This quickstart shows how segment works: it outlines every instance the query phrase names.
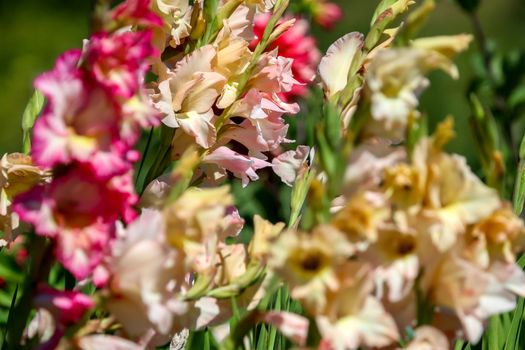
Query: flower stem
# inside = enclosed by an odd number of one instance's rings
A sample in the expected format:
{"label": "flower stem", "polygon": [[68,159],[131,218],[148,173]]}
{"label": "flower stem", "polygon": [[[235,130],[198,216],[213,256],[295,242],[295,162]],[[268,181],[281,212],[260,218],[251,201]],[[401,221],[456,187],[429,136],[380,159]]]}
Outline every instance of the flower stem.
{"label": "flower stem", "polygon": [[11,312],[9,313],[7,325],[7,337],[3,347],[10,350],[19,349],[24,330],[32,308],[32,300],[37,290],[37,286],[39,282],[46,281],[53,259],[51,252],[51,244],[46,238],[32,234],[28,236],[29,242],[30,262],[22,290],[21,296]]}

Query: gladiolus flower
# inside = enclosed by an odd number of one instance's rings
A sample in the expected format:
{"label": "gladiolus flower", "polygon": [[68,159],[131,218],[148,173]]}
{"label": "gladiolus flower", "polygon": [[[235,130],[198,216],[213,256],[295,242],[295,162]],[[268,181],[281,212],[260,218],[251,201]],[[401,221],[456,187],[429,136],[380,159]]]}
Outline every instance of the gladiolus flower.
{"label": "gladiolus flower", "polygon": [[335,215],[332,220],[332,224],[339,230],[344,233],[351,242],[358,243],[357,247],[360,249],[366,249],[369,243],[377,241],[378,235],[378,231],[380,227],[389,216],[389,210],[386,206],[386,198],[379,193],[369,192],[364,192],[358,194],[350,199],[346,205],[339,211]]}
{"label": "gladiolus flower", "polygon": [[313,20],[323,27],[328,30],[332,29],[335,24],[341,20],[343,16],[343,12],[340,7],[336,4],[325,0],[313,0],[312,3],[312,7]]}
{"label": "gladiolus flower", "polygon": [[310,152],[310,148],[307,146],[298,146],[296,150],[293,150],[285,152],[276,157],[272,160],[273,168],[274,172],[279,176],[284,183],[291,187],[295,181],[296,178],[308,168],[306,162]]}
{"label": "gladiolus flower", "polygon": [[177,300],[174,293],[175,288],[180,289],[185,275],[180,253],[170,248],[166,241],[164,220],[162,214],[156,210],[145,209],[140,217],[128,226],[126,230],[115,243],[112,256],[109,260],[108,265],[112,275],[109,285],[112,296],[107,302],[108,309],[119,319],[127,333],[134,337],[140,337],[152,328],[160,334],[159,342],[165,342],[169,334],[173,331],[175,314],[187,311],[187,306],[184,302]]}
{"label": "gladiolus flower", "polygon": [[285,226],[284,223],[271,224],[271,223],[263,219],[259,216],[255,215],[253,219],[254,223],[254,233],[252,238],[248,247],[248,251],[250,258],[255,259],[266,261],[271,248],[271,244],[273,240],[275,240],[282,231]]}
{"label": "gladiolus flower", "polygon": [[60,176],[55,177],[51,184],[37,186],[16,198],[13,209],[21,219],[34,225],[37,234],[57,239],[56,252],[57,257],[79,280],[87,277],[100,262],[114,233],[114,223],[120,216],[128,220],[133,216],[131,207],[136,201],[136,197],[132,192],[129,174],[114,178],[109,182],[99,179],[87,168],[75,167],[68,170]]}
{"label": "gladiolus flower", "polygon": [[114,9],[111,14],[112,19],[118,22],[122,26],[132,25],[149,26],[162,26],[162,20],[150,9],[151,0],[126,0]]}
{"label": "gladiolus flower", "polygon": [[14,153],[10,154],[5,154],[0,161],[0,229],[5,234],[0,240],[0,246],[7,244],[13,241],[15,237],[14,234],[20,226],[18,215],[12,212],[12,204],[13,200],[16,196],[29,190],[34,186],[45,181],[48,175],[46,172],[35,166],[32,163],[31,157],[20,153]]}
{"label": "gladiolus flower", "polygon": [[158,37],[156,45],[159,49],[164,50],[168,43],[173,47],[180,45],[183,39],[189,36],[192,29],[190,22],[192,14],[192,7],[189,6],[189,0],[178,0],[174,1],[170,0],[152,0],[152,8],[155,12],[162,20],[163,24],[161,28],[154,28],[154,36]]}
{"label": "gladiolus flower", "polygon": [[371,111],[372,121],[366,130],[371,134],[396,140],[402,138],[406,126],[411,118],[419,118],[418,105],[418,97],[429,84],[428,79],[423,75],[435,69],[441,69],[449,74],[452,78],[457,78],[457,69],[449,58],[436,51],[417,48],[389,49],[380,50],[372,59],[368,67],[365,78],[366,82],[366,87],[365,91],[371,102]]}
{"label": "gladiolus flower", "polygon": [[371,295],[373,288],[373,277],[368,265],[358,262],[345,262],[337,271],[338,280],[340,285],[337,289],[328,291],[327,296],[328,302],[322,313],[315,318],[323,339],[322,342],[327,349],[342,350],[352,350],[357,349],[361,346],[372,347],[380,347],[389,345],[399,339],[399,334],[392,316],[387,313],[381,303]]}
{"label": "gladiolus flower", "polygon": [[218,243],[228,236],[238,234],[244,222],[238,215],[237,211],[232,209],[233,199],[227,186],[217,188],[211,189],[203,189],[191,188],[185,191],[183,195],[165,209],[165,214],[167,229],[167,241],[173,246],[184,252],[187,264],[194,270],[204,274],[213,272],[215,266]]}
{"label": "gladiolus flower", "polygon": [[247,186],[250,180],[254,181],[259,178],[255,171],[257,170],[266,167],[272,166],[272,164],[260,159],[253,157],[245,156],[234,151],[226,147],[222,146],[212,152],[203,159],[203,163],[209,163],[214,164],[233,173],[234,175],[242,180],[242,185]]}
{"label": "gladiolus flower", "polygon": [[454,256],[448,256],[443,262],[433,280],[431,285],[427,285],[431,293],[431,302],[438,306],[446,307],[454,311],[461,322],[469,341],[476,344],[483,332],[484,321],[493,315],[509,311],[515,308],[516,298],[513,294],[505,289],[495,276],[478,268],[469,262]]}
{"label": "gladiolus flower", "polygon": [[272,247],[268,264],[281,276],[286,279],[291,290],[291,295],[302,302],[306,309],[315,315],[327,305],[326,294],[328,290],[335,290],[339,288],[339,282],[336,277],[335,270],[337,266],[350,257],[354,251],[354,247],[345,239],[344,235],[331,226],[326,225],[317,227],[312,233],[287,231],[280,235]]}
{"label": "gladiolus flower", "polygon": [[[315,77],[315,70],[320,58],[320,53],[316,46],[316,40],[307,34],[309,28],[307,20],[302,19],[296,19],[295,23],[268,46],[267,50],[271,51],[277,48],[279,56],[292,59],[291,68],[294,77],[297,81],[293,85],[290,91],[283,93],[287,100],[303,96],[307,93],[307,85],[311,83]],[[260,14],[255,17],[255,21],[254,28],[255,38],[250,45],[253,50],[261,39],[270,18],[270,14]]]}
{"label": "gladiolus flower", "polygon": [[125,173],[130,167],[126,161],[126,153],[129,147],[120,140],[119,134],[120,110],[107,92],[87,79],[82,71],[78,70],[76,66],[80,57],[80,51],[72,50],[59,57],[53,70],[38,77],[35,81],[35,86],[42,91],[48,102],[43,114],[35,123],[32,146],[32,155],[36,164],[40,166],[50,168],[57,165],[74,161],[88,164],[101,176],[107,176]]}
{"label": "gladiolus flower", "polygon": [[90,308],[92,308],[95,304],[89,296],[75,291],[61,291],[46,287],[41,287],[33,302],[38,306],[47,309],[61,326],[67,326],[78,322]]}
{"label": "gladiolus flower", "polygon": [[406,348],[406,350],[446,350],[450,348],[448,340],[446,336],[439,330],[433,327],[429,326],[422,326],[415,329],[414,339],[410,342]]}
{"label": "gladiolus flower", "polygon": [[154,49],[151,44],[151,31],[142,31],[140,32],[130,32],[116,33],[112,35],[105,33],[99,33],[92,36],[87,44],[86,53],[85,53],[89,71],[97,82],[98,82],[109,90],[110,94],[120,96],[124,98],[129,98],[136,94],[146,72],[149,67],[145,59],[156,54]]}
{"label": "gladiolus flower", "polygon": [[205,148],[211,147],[215,141],[216,131],[212,121],[214,115],[212,109],[224,86],[226,79],[221,75],[213,71],[211,64],[216,55],[216,51],[210,44],[195,51],[177,63],[175,70],[166,72],[167,78],[159,84],[160,93],[156,107],[167,116],[162,120],[166,125],[176,128],[180,127],[184,132],[193,137],[198,144]]}

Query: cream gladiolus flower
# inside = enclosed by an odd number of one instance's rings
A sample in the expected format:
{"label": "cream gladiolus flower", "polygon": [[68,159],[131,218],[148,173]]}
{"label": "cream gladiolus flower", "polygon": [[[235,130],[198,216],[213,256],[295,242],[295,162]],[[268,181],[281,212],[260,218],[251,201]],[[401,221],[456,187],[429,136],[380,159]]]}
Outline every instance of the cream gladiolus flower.
{"label": "cream gladiolus flower", "polygon": [[495,276],[456,256],[452,255],[444,259],[433,279],[430,289],[431,293],[431,302],[437,306],[446,307],[454,311],[461,322],[468,340],[474,343],[478,341],[482,334],[484,321],[491,316],[512,310],[516,304],[516,297],[501,284]]}
{"label": "cream gladiolus flower", "polygon": [[411,48],[392,48],[379,51],[369,63],[365,77],[366,86],[365,93],[371,104],[370,112],[372,119],[365,129],[369,134],[394,139],[401,139],[408,123],[412,119],[419,118],[419,112],[417,111],[419,94],[428,86],[429,82],[425,74],[435,69],[442,69],[453,77],[457,77],[457,69],[449,58],[435,51],[413,47]]}
{"label": "cream gladiolus flower", "polygon": [[220,237],[226,230],[231,220],[226,210],[233,205],[233,198],[229,192],[229,186],[206,189],[191,188],[185,191],[180,198],[163,210],[166,226],[167,241],[173,246],[183,251],[186,256],[186,262],[194,269],[202,273],[210,273],[217,258],[217,247]]}
{"label": "cream gladiolus flower", "polygon": [[522,220],[513,213],[508,203],[504,203],[501,207],[489,216],[472,226],[469,230],[466,239],[465,254],[471,259],[477,262],[484,268],[488,268],[491,262],[498,261],[510,264],[514,264],[516,257],[516,253],[524,249],[525,228]]}
{"label": "cream gladiolus flower", "polygon": [[151,2],[153,10],[163,19],[163,27],[161,28],[159,34],[159,29],[155,29],[156,36],[159,37],[157,45],[162,51],[168,42],[173,48],[181,44],[181,40],[189,36],[192,29],[190,23],[192,12],[192,8],[189,4],[189,0],[156,0]]}
{"label": "cream gladiolus flower", "polygon": [[422,213],[423,221],[427,225],[427,229],[432,238],[435,245],[441,250],[445,250],[451,247],[456,241],[457,235],[465,233],[466,225],[473,224],[493,213],[499,206],[500,202],[497,192],[484,184],[475,176],[467,165],[465,158],[455,155],[440,154],[428,163],[427,195],[425,201],[425,206]]}
{"label": "cream gladiolus flower", "polygon": [[212,121],[214,114],[212,108],[220,94],[226,82],[226,78],[220,74],[213,71],[212,62],[217,57],[217,50],[211,45],[206,45],[187,56],[177,63],[173,71],[169,70],[161,72],[162,80],[158,86],[160,93],[155,97],[157,101],[155,105],[165,116],[163,123],[171,127],[180,128],[189,135],[195,138],[195,142],[205,148],[211,147],[216,140],[216,131]]}
{"label": "cream gladiolus flower", "polygon": [[326,343],[328,349],[347,350],[357,349],[361,346],[372,347],[380,347],[390,345],[400,337],[393,318],[385,310],[381,302],[371,295],[373,288],[373,277],[369,266],[356,262],[347,262],[338,269],[337,274],[340,285],[335,291],[329,291],[327,297],[328,302],[322,313],[315,318],[322,337],[322,343]]}
{"label": "cream gladiolus flower", "polygon": [[428,50],[435,51],[449,58],[452,58],[459,53],[465,51],[469,46],[473,38],[473,36],[469,34],[458,34],[460,35],[441,36],[437,36],[424,38],[420,38],[416,39],[411,42],[411,46]]}
{"label": "cream gladiolus flower", "polygon": [[158,333],[158,344],[165,342],[175,327],[174,319],[177,314],[182,314],[187,311],[188,305],[177,299],[175,294],[185,282],[185,271],[181,252],[172,249],[166,244],[165,227],[162,213],[151,209],[144,209],[143,214],[122,233],[115,245],[113,255],[109,263],[109,269],[114,277],[109,281],[109,289],[112,295],[106,302],[106,306],[119,320],[128,334],[137,338],[145,334],[148,330],[153,329]]}
{"label": "cream gladiolus flower", "polygon": [[[392,227],[381,230],[378,234],[378,240],[368,248],[369,249],[361,254],[362,258],[372,263],[377,267],[375,273],[376,283],[379,289],[378,295],[386,294],[389,301],[394,302],[398,302],[409,294],[419,273],[420,266],[418,256],[418,246],[420,243],[416,234],[410,233],[402,232],[393,225]],[[387,286],[387,290],[383,293],[383,286]]]}
{"label": "cream gladiolus flower", "polygon": [[291,231],[284,232],[274,244],[272,248],[268,264],[275,272],[285,278],[291,290],[292,297],[302,302],[306,309],[313,314],[319,313],[326,305],[326,294],[328,290],[338,290],[339,282],[335,274],[335,268],[353,254],[354,248],[345,238],[343,234],[339,232],[332,226],[324,225],[315,228],[311,233]]}
{"label": "cream gladiolus flower", "polygon": [[348,240],[357,244],[356,246],[359,250],[363,250],[367,248],[369,244],[375,242],[378,237],[378,230],[382,223],[389,217],[390,213],[389,209],[386,204],[386,199],[381,193],[368,191],[360,193],[351,198],[342,209],[335,214],[331,221],[332,225],[345,234]]}
{"label": "cream gladiolus flower", "polygon": [[414,338],[408,345],[405,349],[408,350],[449,350],[449,342],[447,338],[441,331],[436,328],[429,326],[421,326],[416,329],[414,334]]}
{"label": "cream gladiolus flower", "polygon": [[378,191],[382,187],[381,185],[384,181],[384,170],[394,167],[398,164],[406,161],[407,156],[405,151],[401,148],[392,146],[390,142],[380,139],[367,139],[352,152],[344,176],[344,183],[342,193],[346,198],[350,198],[363,190]]}
{"label": "cream gladiolus flower", "polygon": [[255,215],[253,219],[254,223],[254,233],[252,238],[248,247],[248,253],[250,258],[265,261],[267,258],[271,248],[271,245],[284,228],[285,224],[280,222],[275,224],[270,223],[269,221],[265,220],[258,215]]}
{"label": "cream gladiolus flower", "polygon": [[15,238],[14,234],[20,226],[18,215],[12,212],[12,207],[13,198],[17,195],[26,192],[34,186],[45,181],[50,175],[33,164],[30,156],[20,153],[3,154],[0,163],[0,229],[4,234],[0,241],[0,247],[9,243]]}

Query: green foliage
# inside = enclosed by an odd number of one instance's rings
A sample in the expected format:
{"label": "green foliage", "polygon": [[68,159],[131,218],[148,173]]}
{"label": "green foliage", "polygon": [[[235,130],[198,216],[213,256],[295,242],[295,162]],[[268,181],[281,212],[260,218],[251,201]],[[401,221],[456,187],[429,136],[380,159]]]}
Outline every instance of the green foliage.
{"label": "green foliage", "polygon": [[23,144],[23,149],[24,153],[29,153],[31,146],[31,132],[35,121],[42,109],[44,104],[44,97],[40,92],[35,90],[24,111],[22,117]]}
{"label": "green foliage", "polygon": [[525,135],[521,143],[519,153],[519,160],[516,178],[515,182],[513,200],[513,204],[514,212],[518,215],[522,214],[525,201]]}
{"label": "green foliage", "polygon": [[[514,209],[517,214],[522,212],[525,200],[525,136],[517,153],[516,135],[522,133],[523,116],[525,108],[525,87],[522,82],[525,71],[525,55],[518,50],[505,55],[489,47],[490,51],[479,54],[476,61],[477,75],[470,85],[469,94],[471,98],[473,130],[482,143],[478,143],[486,177],[490,180],[495,168],[492,157],[494,151],[501,151],[511,172],[501,185],[497,177],[493,182],[495,187],[510,187],[509,183],[516,177],[514,189]],[[285,187],[272,187],[271,174],[264,173],[260,182],[254,183],[242,190],[238,182],[233,182],[233,189],[242,217],[251,217],[255,214],[261,214],[273,221],[289,219],[290,225],[294,225],[302,212],[302,207],[314,174],[309,172],[303,182],[298,182],[291,190]],[[7,348],[5,337],[9,334],[10,339],[19,338],[27,318],[20,317],[20,322],[11,317],[8,321],[7,315],[27,314],[29,299],[20,299],[21,289],[27,290],[38,280],[40,268],[50,268],[39,264],[37,256],[33,258],[26,281],[23,269],[17,265],[13,257],[1,254],[0,259],[0,277],[9,282],[8,287],[0,291],[0,323],[3,327],[9,320],[9,331],[5,331],[3,345]],[[318,157],[329,177],[335,180],[342,178],[343,140],[338,125],[339,117],[333,106],[329,105],[321,112],[314,112],[306,118],[306,130],[305,143],[312,144],[316,140],[319,146]],[[471,345],[460,341],[455,344],[455,349],[525,349],[525,341],[522,326],[525,309],[525,300],[520,298],[515,311],[491,319],[488,329],[479,344]],[[140,188],[166,170],[171,149],[169,130],[164,130],[162,135],[152,131],[144,136],[142,146],[145,155],[153,151],[158,156],[152,163],[140,163],[136,182]],[[291,345],[274,327],[261,324],[249,324],[248,337],[253,349],[284,349]],[[374,15],[371,33],[367,40],[367,48],[371,48],[380,40],[380,33],[395,19],[393,6],[404,2],[393,0],[384,0]],[[286,287],[280,287],[261,302],[258,310],[279,310],[301,312],[300,305],[292,300]],[[28,152],[30,148],[29,135],[35,119],[41,110],[44,102],[41,95],[35,91],[22,116],[22,125],[24,136],[24,151]],[[221,349],[210,330],[192,332],[186,345],[186,349]],[[54,287],[69,289],[74,281],[63,268],[56,265],[51,268],[49,283]],[[205,17],[210,24],[205,35],[209,38],[218,25],[216,13],[217,1],[205,1]],[[232,298],[233,310],[230,326],[234,329],[246,321],[247,311],[237,307],[236,299]],[[412,144],[422,135],[427,133],[426,117],[422,123],[411,126],[408,142]],[[455,0],[464,10],[473,13],[480,7],[480,0]],[[252,236],[249,222],[239,240],[247,244]],[[289,203],[291,197],[292,208],[280,210],[275,203]],[[332,181],[330,191],[336,194],[338,185],[336,181]],[[516,174],[511,173],[518,157],[519,165]],[[315,104],[316,98],[315,91],[309,104]],[[525,257],[518,262],[522,268],[525,264]],[[316,339],[310,339],[310,344],[315,344]],[[86,287],[93,292],[94,286]],[[320,118],[322,123],[316,124]],[[145,156],[141,159],[153,158]]]}

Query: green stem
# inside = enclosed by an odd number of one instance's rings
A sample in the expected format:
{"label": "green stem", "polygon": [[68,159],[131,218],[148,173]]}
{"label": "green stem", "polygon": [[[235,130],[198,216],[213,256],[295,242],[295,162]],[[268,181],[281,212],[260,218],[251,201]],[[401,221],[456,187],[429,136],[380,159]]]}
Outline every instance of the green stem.
{"label": "green stem", "polygon": [[21,297],[8,317],[7,328],[7,341],[4,345],[4,349],[7,342],[7,349],[12,350],[19,349],[23,333],[32,309],[32,300],[37,291],[37,287],[40,282],[46,281],[53,259],[51,252],[51,244],[43,237],[35,235],[30,235],[29,240],[30,264],[25,278]]}
{"label": "green stem", "polygon": [[135,186],[137,186],[140,178],[140,175],[142,171],[147,155],[148,154],[152,139],[154,130],[152,127],[149,132],[148,137],[146,144],[141,160],[138,171],[137,170],[135,182]]}

